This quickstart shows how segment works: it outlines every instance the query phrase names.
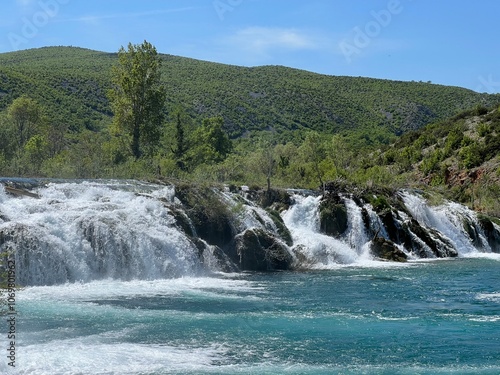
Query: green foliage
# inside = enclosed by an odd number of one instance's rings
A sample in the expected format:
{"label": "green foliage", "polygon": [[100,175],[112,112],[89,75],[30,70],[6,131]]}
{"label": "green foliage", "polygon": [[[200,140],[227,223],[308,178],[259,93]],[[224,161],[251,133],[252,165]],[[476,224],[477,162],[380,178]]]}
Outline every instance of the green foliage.
{"label": "green foliage", "polygon": [[477,142],[471,141],[467,143],[467,145],[460,150],[459,154],[463,167],[469,169],[475,167],[481,164],[483,161],[481,154],[481,147]]}
{"label": "green foliage", "polygon": [[47,158],[49,145],[47,140],[43,135],[37,134],[30,138],[24,147],[24,157],[26,157],[29,163],[31,170],[31,174],[35,174],[39,173],[43,161]]}
{"label": "green foliage", "polygon": [[23,147],[28,139],[34,134],[41,120],[42,115],[40,107],[36,101],[26,96],[21,96],[13,101],[11,105],[8,108],[7,112],[10,120],[14,126],[16,139],[19,147]]}
{"label": "green foliage", "polygon": [[220,117],[205,119],[200,127],[194,131],[191,137],[192,146],[188,154],[188,158],[192,166],[198,166],[202,164],[215,164],[223,161],[228,155],[232,148],[232,144],[229,138],[223,129],[223,119]]}
{"label": "green foliage", "polygon": [[307,165],[313,172],[319,184],[318,186],[322,188],[324,187],[324,178],[326,171],[325,172],[326,167],[325,162],[327,153],[326,148],[320,135],[316,131],[312,131],[307,134],[303,144],[300,148],[299,152],[301,152],[304,161]]}
{"label": "green foliage", "polygon": [[429,155],[424,158],[420,166],[420,170],[426,175],[437,171],[443,158],[443,152],[439,149],[432,151]]}
{"label": "green foliage", "polygon": [[[116,55],[74,48],[45,48],[0,55],[0,173],[4,175],[22,175],[76,178],[172,178],[207,184],[216,182],[266,187],[320,188],[330,181],[341,181],[366,188],[377,186],[393,187],[428,186],[448,192],[449,197],[493,209],[500,149],[500,111],[486,108],[500,103],[500,95],[479,94],[465,89],[412,82],[399,82],[362,78],[326,76],[283,67],[244,68],[157,54],[153,46],[146,42],[139,46],[130,45]],[[24,111],[32,114],[20,126]],[[491,178],[486,187],[482,182],[490,172]],[[445,186],[460,179],[462,186]]]}
{"label": "green foliage", "polygon": [[145,153],[151,156],[158,145],[161,133],[164,117],[164,110],[166,94],[161,78],[161,60],[158,55],[155,47],[146,41],[139,45],[134,45],[130,43],[126,51],[122,46],[118,54],[118,64],[113,67],[112,72],[113,89],[109,90],[109,97],[114,115],[113,125],[118,133],[126,133],[130,138],[130,145],[133,156],[138,159]]}
{"label": "green foliage", "polygon": [[485,123],[481,123],[478,127],[478,133],[480,137],[483,137],[488,135],[492,133],[492,129],[491,126]]}
{"label": "green foliage", "polygon": [[[161,70],[163,81],[169,84],[165,87],[169,111],[181,104],[198,123],[208,117],[223,116],[226,131],[233,139],[252,131],[273,130],[280,134],[290,131],[310,129],[331,134],[338,132],[361,130],[356,137],[360,144],[374,144],[395,134],[422,127],[428,123],[454,115],[459,111],[479,104],[488,106],[499,103],[499,95],[480,94],[465,89],[414,82],[403,82],[363,78],[328,76],[277,66],[248,68],[218,64],[168,55],[159,55],[162,61]],[[106,93],[112,87],[110,70],[117,60],[118,55],[70,47],[52,47],[0,54],[0,94],[0,109],[4,108],[16,97],[26,92],[47,109],[48,116],[56,121],[70,123],[72,131],[97,130],[108,121],[112,112]],[[367,138],[362,134],[369,130],[374,132]]]}

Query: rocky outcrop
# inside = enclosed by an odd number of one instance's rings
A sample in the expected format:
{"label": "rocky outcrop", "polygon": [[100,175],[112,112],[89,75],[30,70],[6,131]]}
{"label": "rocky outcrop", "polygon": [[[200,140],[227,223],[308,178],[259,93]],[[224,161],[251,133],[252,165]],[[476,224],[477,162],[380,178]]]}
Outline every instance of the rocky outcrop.
{"label": "rocky outcrop", "polygon": [[217,195],[215,191],[209,188],[186,185],[176,187],[176,197],[182,202],[184,211],[189,218],[193,228],[186,228],[186,221],[178,215],[175,216],[180,226],[187,229],[189,233],[194,231],[196,235],[204,240],[209,244],[218,246],[222,248],[226,247],[232,240],[237,233],[233,225],[234,220],[228,207]]}
{"label": "rocky outcrop", "polygon": [[339,237],[346,232],[348,225],[348,220],[347,209],[342,199],[338,193],[333,192],[329,192],[322,201],[319,208],[320,224],[320,229],[322,233],[335,237]]}
{"label": "rocky outcrop", "polygon": [[479,221],[482,228],[485,234],[492,251],[496,253],[500,253],[500,225],[495,224],[492,219],[485,216],[479,216]]}
{"label": "rocky outcrop", "polygon": [[270,199],[265,202],[265,206],[271,206],[266,209],[266,213],[276,228],[274,233],[264,219],[254,209],[250,213],[262,228],[246,228],[240,233],[241,229],[235,224],[241,221],[239,214],[245,215],[244,206],[253,204],[240,196],[235,206],[231,207],[216,190],[205,187],[195,187],[191,185],[176,187],[176,196],[183,205],[177,208],[170,208],[178,227],[191,237],[199,250],[202,259],[206,256],[208,251],[216,259],[219,266],[225,270],[258,271],[291,270],[292,258],[287,246],[293,245],[292,236],[283,221],[279,213],[271,207],[285,209],[289,203],[289,195],[281,191],[272,190],[273,194],[269,196],[260,194],[254,196],[246,194],[247,198],[256,199],[258,204],[262,204],[265,197]]}
{"label": "rocky outcrop", "polygon": [[407,240],[406,247],[409,248],[421,258],[428,258],[435,257],[439,258],[454,257],[458,256],[458,253],[451,242],[435,229],[422,227],[415,219],[410,219],[407,225],[403,225],[404,235]]}
{"label": "rocky outcrop", "polygon": [[401,262],[406,262],[408,257],[405,253],[401,250],[391,241],[382,237],[377,237],[372,240],[371,247],[371,251],[374,256],[378,258],[390,261]]}
{"label": "rocky outcrop", "polygon": [[256,271],[265,271],[288,270],[292,268],[293,258],[284,244],[277,238],[271,235],[267,232],[261,229],[249,229],[235,237],[235,245],[238,258],[237,263],[241,270]]}

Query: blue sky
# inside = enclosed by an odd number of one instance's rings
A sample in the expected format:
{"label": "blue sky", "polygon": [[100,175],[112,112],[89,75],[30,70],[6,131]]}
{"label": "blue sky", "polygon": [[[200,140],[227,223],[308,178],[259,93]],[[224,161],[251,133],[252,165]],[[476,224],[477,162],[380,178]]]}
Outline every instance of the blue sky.
{"label": "blue sky", "polygon": [[0,52],[56,45],[70,45],[111,52],[117,51],[120,46],[147,40],[156,46],[159,52],[224,63],[247,66],[268,65],[283,65],[330,75],[362,76],[409,81],[413,80],[465,87],[481,92],[500,93],[500,1],[494,0],[231,0],[2,0],[0,7]]}

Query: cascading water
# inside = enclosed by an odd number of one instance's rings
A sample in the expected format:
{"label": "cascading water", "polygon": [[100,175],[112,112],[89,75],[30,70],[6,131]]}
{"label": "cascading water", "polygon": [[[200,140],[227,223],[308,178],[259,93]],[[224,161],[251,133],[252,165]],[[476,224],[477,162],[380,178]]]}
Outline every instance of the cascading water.
{"label": "cascading water", "polygon": [[370,259],[370,240],[366,232],[365,223],[362,214],[362,208],[357,205],[351,198],[345,198],[344,200],[348,215],[348,227],[346,236],[347,242],[351,248],[355,249],[358,255],[363,258]]}
{"label": "cascading water", "polygon": [[[38,187],[26,197],[12,197],[0,186],[0,252],[14,253],[18,269],[17,282],[21,285],[49,285],[80,281],[86,282],[99,279],[146,280],[202,275],[212,272],[230,272],[240,270],[310,269],[333,268],[343,265],[373,264],[374,258],[401,261],[409,259],[475,255],[497,251],[500,228],[491,221],[488,235],[475,213],[463,206],[450,202],[431,208],[421,196],[401,191],[397,210],[387,206],[377,211],[361,199],[339,194],[329,200],[322,196],[294,194],[290,199],[294,202],[281,214],[283,222],[276,212],[266,211],[242,193],[223,192],[213,189],[209,192],[221,211],[212,212],[210,224],[203,217],[192,213],[197,208],[178,199],[174,187],[134,182],[87,182],[52,183]],[[320,206],[335,213],[332,217],[344,223],[336,226],[337,234],[324,234]],[[199,214],[211,209],[209,201],[196,202]],[[199,209],[200,202],[209,205]],[[222,236],[214,235],[212,229]]]}
{"label": "cascading water", "polygon": [[290,230],[292,234],[294,242],[294,252],[298,254],[297,258],[301,259],[302,263],[298,267],[322,268],[326,268],[343,264],[350,264],[356,262],[358,255],[356,251],[347,244],[340,240],[320,233],[320,228],[319,207],[322,197],[294,195],[293,199],[295,202],[293,206],[283,214],[283,219],[286,225]]}
{"label": "cascading water", "polygon": [[464,256],[479,252],[491,252],[491,248],[488,242],[475,213],[464,206],[453,202],[446,202],[445,204],[435,207],[429,206],[425,200],[419,196],[402,191],[401,195],[405,205],[412,215],[423,227],[437,230],[441,234],[451,243],[458,253],[459,256]]}
{"label": "cascading water", "polygon": [[148,192],[149,196],[139,194],[111,185],[84,182],[80,184],[71,183],[53,184],[38,190],[41,199],[20,199],[7,197],[1,188],[1,211],[5,220],[0,225],[2,240],[2,250],[14,252],[18,269],[17,282],[22,285],[47,285],[78,281],[87,281],[106,278],[129,279],[156,279],[199,274],[210,269],[199,260],[199,251],[186,235],[174,226],[174,217],[160,199],[171,203],[173,196],[173,188],[159,186]]}
{"label": "cascading water", "polygon": [[[468,247],[459,254],[478,255],[472,251],[499,251],[500,227],[477,217],[464,207],[447,203],[439,207],[428,207],[424,200],[409,192],[389,198],[335,194],[325,197],[294,195],[265,210],[257,205],[258,194],[233,193],[188,186],[171,187],[133,182],[86,182],[82,183],[53,183],[27,192],[11,190],[8,196],[0,185],[0,252],[9,251],[16,260],[16,280],[23,288],[16,289],[17,346],[16,369],[12,369],[5,355],[0,364],[0,373],[39,374],[165,374],[330,373],[450,373],[498,374],[499,262],[488,259],[465,259],[458,262],[430,262],[401,267],[379,261],[387,248],[404,248],[413,258],[434,256],[432,241]],[[281,261],[292,269],[334,269],[326,272],[234,273],[221,265],[227,260],[239,270],[253,270],[242,266],[261,264],[260,272]],[[282,212],[282,222],[277,211],[290,203],[288,210]],[[481,257],[500,259],[499,255],[487,254]],[[12,343],[5,344],[10,355]]]}

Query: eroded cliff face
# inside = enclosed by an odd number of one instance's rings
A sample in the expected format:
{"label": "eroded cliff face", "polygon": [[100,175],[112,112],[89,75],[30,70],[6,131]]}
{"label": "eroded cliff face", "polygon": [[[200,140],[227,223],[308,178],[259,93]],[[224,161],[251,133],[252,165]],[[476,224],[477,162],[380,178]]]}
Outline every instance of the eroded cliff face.
{"label": "eroded cliff face", "polygon": [[363,264],[380,260],[400,262],[422,258],[445,258],[500,251],[500,226],[491,218],[481,216],[461,205],[445,201],[437,206],[430,206],[419,192],[379,190],[361,191],[329,184],[324,195],[318,195],[313,192],[288,191],[257,192],[246,189],[220,189],[187,185],[169,186],[131,181],[93,181],[81,182],[68,181],[38,183],[8,184],[8,188],[0,187],[0,252],[16,259],[18,269],[18,283],[22,285],[46,285],[107,278],[120,279],[155,279],[220,272],[295,270],[330,268],[348,264]]}

